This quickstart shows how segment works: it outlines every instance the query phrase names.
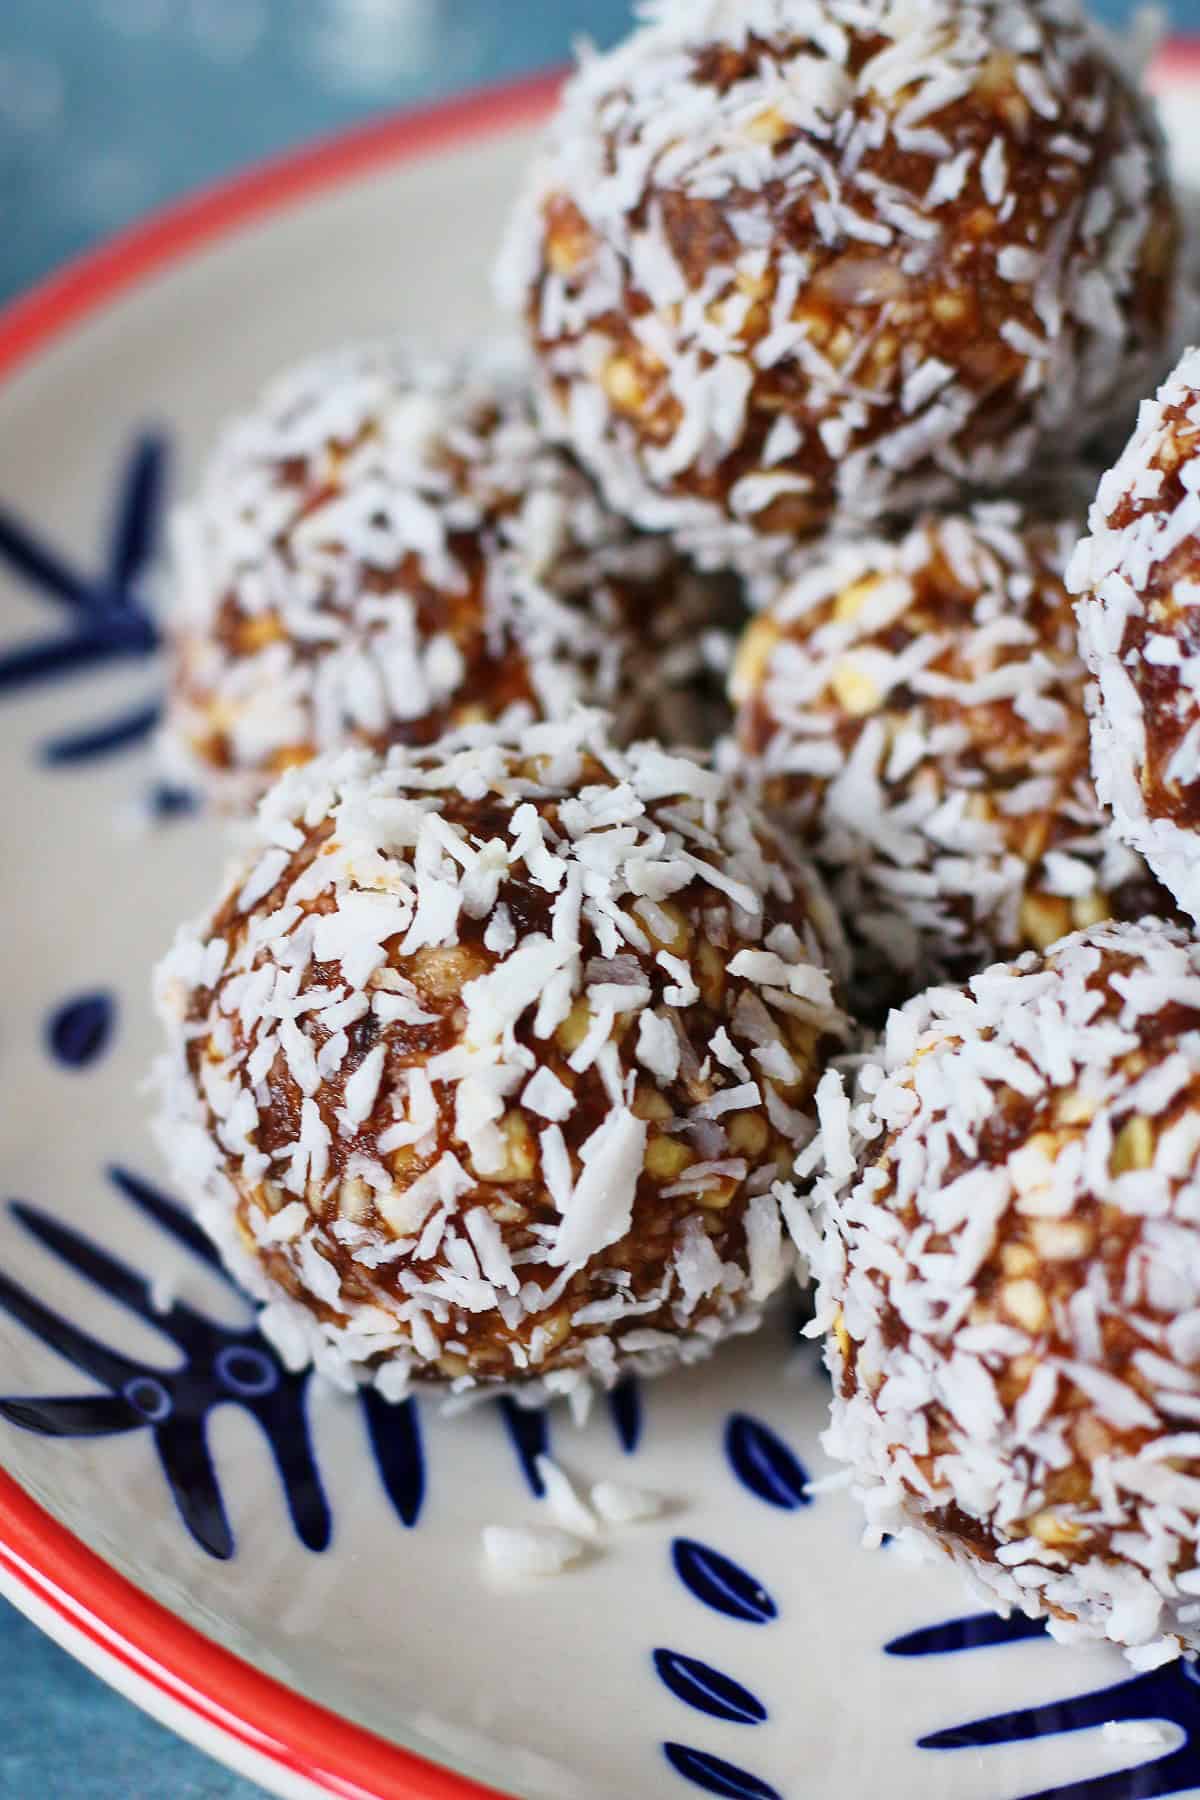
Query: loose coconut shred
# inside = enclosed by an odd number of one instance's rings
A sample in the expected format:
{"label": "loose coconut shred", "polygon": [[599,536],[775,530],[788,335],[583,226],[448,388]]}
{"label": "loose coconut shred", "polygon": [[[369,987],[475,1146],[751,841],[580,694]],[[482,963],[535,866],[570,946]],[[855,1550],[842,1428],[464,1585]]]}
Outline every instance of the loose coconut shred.
{"label": "loose coconut shred", "polygon": [[661,0],[642,9],[645,25],[609,55],[588,55],[570,86],[500,264],[500,296],[525,316],[538,359],[544,420],[598,477],[613,504],[646,527],[673,530],[706,563],[716,566],[822,528],[832,517],[873,520],[955,496],[963,484],[994,489],[1025,475],[1040,448],[1064,456],[1153,381],[1172,338],[1177,227],[1156,124],[1099,33],[1071,0],[935,0],[918,7],[877,0]]}
{"label": "loose coconut shred", "polygon": [[197,498],[173,519],[174,659],[168,742],[175,764],[234,809],[257,798],[281,770],[346,744],[428,743],[446,729],[480,719],[562,717],[578,702],[616,707],[618,736],[657,731],[685,742],[707,742],[720,723],[720,678],[710,665],[736,615],[734,583],[699,577],[665,542],[641,535],[607,508],[586,476],[537,431],[520,354],[434,358],[392,343],[355,347],[305,364],[281,378],[221,439]]}
{"label": "loose coconut shred", "polygon": [[1188,913],[1200,920],[1200,575],[1200,350],[1190,349],[1154,399],[1143,403],[1132,439],[1115,466],[1103,478],[1089,517],[1090,535],[1079,545],[1067,578],[1077,594],[1082,649],[1098,685],[1092,700],[1092,744],[1097,786],[1123,837],[1140,852]]}
{"label": "loose coconut shred", "polygon": [[428,1379],[461,1396],[522,1384],[530,1395],[569,1394],[706,1355],[728,1333],[751,1330],[792,1264],[775,1189],[814,1130],[812,1091],[846,1029],[826,968],[840,964],[838,928],[821,890],[715,771],[651,744],[614,749],[601,714],[522,729],[475,726],[426,749],[344,753],[288,773],[259,809],[257,857],[238,873],[209,919],[182,933],[157,973],[157,999],[168,1034],[161,1140],[184,1191],[241,1282],[265,1303],[261,1325],[292,1367],[311,1360],[341,1384],[372,1379],[391,1398]]}
{"label": "loose coconut shred", "polygon": [[830,1072],[818,1093],[823,1131],[799,1166],[826,1168],[818,1193],[822,1235],[800,1207],[789,1208],[801,1247],[820,1270],[816,1329],[825,1329],[836,1391],[827,1449],[853,1467],[872,1533],[913,1531],[951,1555],[991,1604],[1043,1618],[1062,1641],[1111,1638],[1143,1669],[1200,1646],[1200,950],[1179,927],[1149,923],[1099,926],[976,976],[965,990],[933,990],[892,1015],[878,1058],[863,1069],[853,1105]]}
{"label": "loose coconut shred", "polygon": [[821,545],[787,579],[762,581],[757,598],[770,601],[747,630],[733,668],[737,756],[778,821],[814,859],[830,887],[856,953],[852,997],[859,1013],[873,1018],[935,980],[962,980],[998,957],[1047,946],[1067,932],[1107,918],[1171,913],[1172,902],[1102,814],[1091,775],[1084,698],[1087,682],[1064,576],[1084,508],[1081,497],[1066,492],[1051,506],[995,502],[919,520],[903,533]]}

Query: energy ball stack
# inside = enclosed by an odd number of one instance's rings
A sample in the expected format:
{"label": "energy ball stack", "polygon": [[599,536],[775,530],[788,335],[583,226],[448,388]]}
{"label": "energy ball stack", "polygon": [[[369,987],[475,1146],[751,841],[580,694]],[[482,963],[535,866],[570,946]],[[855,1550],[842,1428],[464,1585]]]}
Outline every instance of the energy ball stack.
{"label": "energy ball stack", "polygon": [[611,503],[645,528],[670,530],[705,563],[749,562],[830,525],[880,519],[959,497],[964,484],[995,490],[1026,475],[1039,450],[1063,459],[1151,380],[1172,332],[1177,226],[1156,125],[1099,34],[1071,0],[937,0],[916,9],[873,0],[659,0],[645,9],[646,25],[610,54],[588,58],[570,86],[501,263],[501,296],[524,313],[537,358],[544,424],[596,475]]}
{"label": "energy ball stack", "polygon": [[[532,1401],[690,1362],[756,1324],[794,1262],[785,1223],[818,1268],[838,1387],[831,1443],[854,1465],[880,1531],[909,1522],[949,1550],[997,1598],[1131,1647],[1143,1666],[1200,1638],[1200,1244],[1200,954],[1172,923],[1100,924],[1172,909],[1140,855],[1200,917],[1189,843],[1200,746],[1188,605],[1200,589],[1200,358],[1186,361],[1102,491],[1073,571],[1101,699],[1094,724],[1100,799],[1088,767],[1087,680],[1065,578],[1084,503],[1063,473],[1155,376],[1175,340],[1178,224],[1153,114],[1074,0],[650,0],[623,46],[583,61],[511,228],[500,283],[532,346],[528,363],[361,347],[303,366],[230,430],[174,537],[178,600],[169,726],[176,759],[232,810],[259,799],[255,851],[160,966],[162,1141],[184,1191],[287,1362],[399,1398],[425,1382],[462,1401],[511,1388]],[[853,1004],[868,1022],[927,983],[954,981],[895,1013],[853,1108],[828,1063],[852,1039],[839,912],[853,940]],[[702,757],[726,722],[716,683],[745,582],[757,614],[735,662],[736,731],[712,766]]]}
{"label": "energy ball stack", "polygon": [[415,1381],[439,1381],[460,1395],[521,1383],[531,1395],[569,1393],[698,1358],[729,1333],[750,1330],[791,1266],[774,1189],[814,1130],[812,1095],[827,1058],[847,1034],[826,970],[840,963],[838,927],[821,892],[737,793],[701,763],[650,744],[614,749],[599,714],[519,729],[477,726],[424,749],[344,753],[289,773],[259,809],[259,849],[199,927],[183,931],[157,974],[158,1001],[169,1038],[161,1138],[185,1193],[244,1286],[266,1303],[262,1325],[293,1366],[312,1359],[337,1381],[373,1380],[393,1399]]}
{"label": "energy ball stack", "polygon": [[1089,767],[1084,669],[1064,573],[1078,534],[1082,501],[1064,496],[1061,507],[991,501],[962,512],[926,516],[901,534],[834,541],[813,551],[749,627],[735,662],[736,758],[784,829],[812,855],[829,884],[854,948],[856,1006],[871,1019],[933,981],[964,979],[989,962],[1108,917],[1171,912],[1171,900],[1112,831],[1100,807]]}
{"label": "energy ball stack", "polygon": [[1101,483],[1089,517],[1090,536],[1081,543],[1067,578],[1077,594],[1082,647],[1096,683],[1092,716],[1093,758],[1100,795],[1112,809],[1117,829],[1146,859],[1186,912],[1200,919],[1200,554],[1200,350],[1189,350],[1155,399],[1145,401],[1129,446]]}
{"label": "energy ball stack", "polygon": [[580,469],[539,435],[519,359],[431,359],[392,345],[355,348],[306,364],[275,383],[254,411],[226,432],[198,498],[175,519],[175,661],[169,723],[175,763],[234,811],[253,802],[282,770],[345,744],[427,743],[446,730],[478,719],[562,717],[578,702],[611,706],[622,737],[657,729],[684,742],[706,742],[717,728],[721,677],[706,662],[707,635],[737,622],[733,584],[695,575],[665,541],[640,534],[609,511]]}
{"label": "energy ball stack", "polygon": [[966,991],[937,990],[893,1015],[879,1061],[864,1069],[854,1110],[832,1084],[822,1090],[823,1153],[830,1174],[824,1242],[809,1246],[822,1271],[818,1303],[836,1388],[827,1448],[852,1466],[875,1533],[910,1529],[951,1556],[992,1603],[1044,1618],[1063,1641],[1111,1638],[1143,1669],[1200,1644],[1200,946],[1176,926],[1100,926],[975,977]]}

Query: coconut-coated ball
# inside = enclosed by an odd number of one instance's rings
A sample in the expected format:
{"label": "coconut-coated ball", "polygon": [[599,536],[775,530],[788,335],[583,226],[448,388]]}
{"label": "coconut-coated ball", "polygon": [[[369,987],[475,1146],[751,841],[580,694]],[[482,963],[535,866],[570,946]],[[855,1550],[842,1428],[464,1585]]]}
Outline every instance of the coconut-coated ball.
{"label": "coconut-coated ball", "polygon": [[872,1532],[907,1532],[951,1556],[991,1604],[1045,1620],[1062,1640],[1112,1639],[1143,1669],[1200,1645],[1200,947],[1180,927],[1147,922],[1098,926],[975,977],[965,990],[937,989],[892,1015],[882,1047],[862,1072],[853,1104],[830,1073],[821,1092],[822,1134],[806,1161],[824,1163],[819,1241],[797,1207],[798,1234],[821,1269],[817,1319],[826,1328],[835,1395],[827,1448],[853,1468]]}
{"label": "coconut-coated ball", "polygon": [[524,315],[538,361],[545,422],[600,479],[612,503],[644,526],[672,530],[715,565],[848,519],[869,521],[954,497],[965,483],[996,489],[1023,475],[1041,450],[1062,457],[1141,391],[1170,351],[1177,227],[1158,132],[1147,103],[1073,0],[933,0],[919,7],[881,0],[662,0],[643,9],[644,25],[608,55],[589,55],[570,85],[499,264],[500,295]]}
{"label": "coconut-coated ball", "polygon": [[537,1394],[570,1393],[703,1356],[726,1334],[752,1329],[790,1267],[775,1188],[814,1129],[812,1095],[826,1058],[846,1034],[829,973],[841,956],[836,922],[819,887],[722,777],[692,758],[646,743],[614,749],[601,714],[521,728],[473,727],[427,748],[344,752],[287,774],[258,812],[258,848],[202,923],[183,931],[158,972],[157,993],[168,1036],[161,1138],[184,1192],[243,1284],[264,1303],[263,1326],[293,1364],[311,1359],[340,1381],[374,1380],[392,1397],[425,1380],[462,1395],[520,1384]]}
{"label": "coconut-coated ball", "polygon": [[1084,670],[1063,575],[1079,528],[1083,502],[1063,497],[1062,506],[991,501],[960,512],[926,515],[893,537],[858,537],[817,547],[790,578],[758,589],[769,602],[748,628],[735,661],[736,757],[783,828],[815,861],[831,888],[855,952],[854,1000],[869,1017],[934,981],[964,979],[991,960],[1049,944],[1071,930],[1108,917],[1172,911],[1171,900],[1113,831],[1098,801],[1090,769]]}
{"label": "coconut-coated ball", "polygon": [[1144,402],[1129,446],[1101,482],[1067,579],[1077,595],[1082,649],[1095,680],[1092,708],[1093,761],[1099,790],[1125,840],[1140,852],[1186,912],[1200,919],[1200,579],[1200,349],[1189,350],[1154,399]]}
{"label": "coconut-coated ball", "polygon": [[447,729],[479,719],[561,717],[580,701],[613,708],[621,736],[653,731],[704,744],[719,724],[721,678],[709,661],[738,610],[733,583],[697,576],[664,541],[642,535],[613,514],[569,456],[545,443],[536,425],[521,357],[504,351],[439,357],[394,343],[350,347],[287,373],[221,438],[196,496],[174,519],[170,743],[175,762],[229,807],[247,806],[283,769],[347,744],[427,743]]}

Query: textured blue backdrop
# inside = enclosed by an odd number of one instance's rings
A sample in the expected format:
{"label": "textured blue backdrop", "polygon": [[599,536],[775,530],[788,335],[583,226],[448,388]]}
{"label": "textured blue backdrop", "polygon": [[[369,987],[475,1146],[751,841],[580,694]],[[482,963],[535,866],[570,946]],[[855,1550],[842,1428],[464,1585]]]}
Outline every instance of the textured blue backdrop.
{"label": "textured blue backdrop", "polygon": [[[198,182],[208,181],[265,154],[377,111],[562,60],[579,32],[610,42],[629,20],[631,0],[1,0],[0,25],[0,296],[15,291],[90,241]],[[1200,0],[1177,0],[1175,24],[1200,26]],[[1125,17],[1128,0],[1096,0],[1099,13],[1109,21]]]}
{"label": "textured blue backdrop", "polygon": [[[69,256],[165,200],[260,157],[377,112],[562,61],[577,33],[610,42],[629,20],[630,0],[0,0],[0,298],[16,292]],[[97,1682],[0,1601],[0,1795],[15,1800],[249,1800],[256,1791],[180,1743]],[[1175,29],[1200,29],[1200,0],[1180,0],[1173,14]],[[1119,21],[1128,10],[1121,0],[1098,0],[1102,17]]]}

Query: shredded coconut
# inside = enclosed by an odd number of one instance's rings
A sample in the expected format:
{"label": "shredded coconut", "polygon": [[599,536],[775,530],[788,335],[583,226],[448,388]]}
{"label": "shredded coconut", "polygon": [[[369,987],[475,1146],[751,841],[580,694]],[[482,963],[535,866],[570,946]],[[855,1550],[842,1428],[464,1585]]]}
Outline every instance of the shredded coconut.
{"label": "shredded coconut", "polygon": [[254,831],[261,843],[291,845],[258,902],[237,911],[244,871],[205,921],[181,933],[156,979],[169,1050],[160,1067],[163,1143],[200,1221],[284,1335],[296,1366],[310,1359],[344,1385],[367,1380],[397,1399],[417,1380],[439,1382],[454,1400],[511,1386],[582,1405],[589,1386],[695,1359],[728,1334],[751,1328],[790,1267],[773,1179],[813,1134],[815,1083],[848,1031],[826,969],[843,970],[839,931],[825,895],[740,792],[706,764],[648,743],[617,749],[603,715],[578,712],[565,722],[469,728],[426,749],[394,748],[384,760],[358,748],[293,769],[261,804]]}
{"label": "shredded coconut", "polygon": [[[1193,1595],[1200,1590],[1200,1439],[1186,1405],[1200,1382],[1200,1338],[1191,1327],[1200,1306],[1200,947],[1178,927],[1104,924],[976,976],[965,990],[933,989],[893,1015],[874,1059],[863,1065],[851,1114],[855,1166],[817,1185],[818,1237],[797,1204],[785,1208],[819,1274],[816,1316],[825,1329],[835,1394],[826,1449],[852,1468],[872,1535],[914,1528],[946,1550],[999,1606],[1049,1618],[1052,1633],[1072,1641],[1109,1637],[1143,1670],[1200,1645]],[[842,1168],[840,1115],[826,1166]]]}

